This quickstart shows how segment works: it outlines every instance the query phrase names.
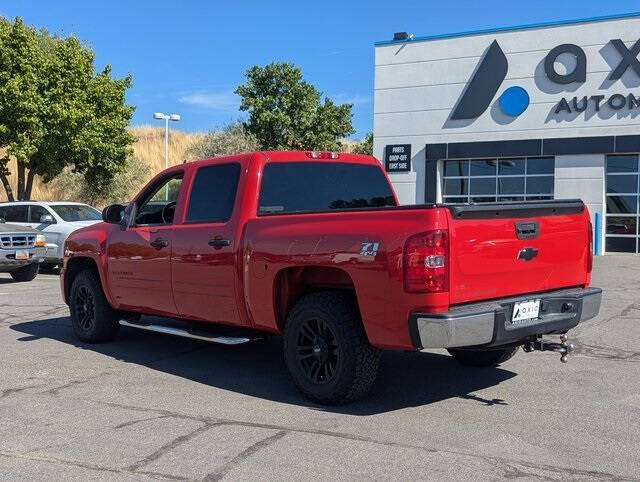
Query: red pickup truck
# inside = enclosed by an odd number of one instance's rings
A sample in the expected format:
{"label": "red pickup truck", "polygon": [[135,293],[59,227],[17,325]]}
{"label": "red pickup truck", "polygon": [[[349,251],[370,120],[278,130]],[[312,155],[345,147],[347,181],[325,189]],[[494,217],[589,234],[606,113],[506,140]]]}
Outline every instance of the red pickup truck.
{"label": "red pickup truck", "polygon": [[[399,206],[390,182],[378,161],[370,156],[322,152],[259,152],[185,163],[158,174],[127,206],[111,205],[103,211],[104,222],[78,230],[67,239],[60,286],[77,336],[86,343],[113,340],[121,325],[229,344],[242,343],[270,335],[283,335],[285,362],[297,387],[309,398],[320,403],[342,403],[365,395],[375,381],[381,349],[410,350],[445,347],[461,364],[492,367],[512,357],[518,348],[559,351],[564,359],[573,346],[566,343],[566,331],[598,314],[602,290],[590,287],[592,230],[587,209],[579,199],[491,204]],[[140,315],[159,315],[163,321],[150,321]],[[558,343],[542,335],[561,335]]]}

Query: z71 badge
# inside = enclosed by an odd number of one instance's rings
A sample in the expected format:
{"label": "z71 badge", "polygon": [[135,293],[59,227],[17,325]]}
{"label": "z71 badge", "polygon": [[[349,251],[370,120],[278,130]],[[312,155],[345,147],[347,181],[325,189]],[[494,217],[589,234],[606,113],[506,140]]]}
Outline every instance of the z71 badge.
{"label": "z71 badge", "polygon": [[363,242],[362,245],[360,253],[361,256],[370,256],[375,257],[378,251],[379,246],[379,242]]}

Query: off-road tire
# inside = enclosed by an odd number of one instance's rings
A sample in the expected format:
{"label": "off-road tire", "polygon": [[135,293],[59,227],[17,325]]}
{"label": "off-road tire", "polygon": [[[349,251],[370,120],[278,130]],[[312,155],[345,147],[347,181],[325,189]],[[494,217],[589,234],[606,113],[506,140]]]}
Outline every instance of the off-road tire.
{"label": "off-road tire", "polygon": [[448,351],[455,360],[464,366],[479,367],[495,367],[511,359],[517,352],[519,348],[518,346],[514,347],[492,350],[477,350],[449,349]]}
{"label": "off-road tire", "polygon": [[98,274],[91,270],[80,271],[73,281],[70,293],[69,303],[73,328],[76,335],[81,341],[89,343],[99,343],[114,340],[119,330],[119,315],[109,304],[104,294]]}
{"label": "off-road tire", "polygon": [[39,271],[39,263],[32,263],[25,266],[16,269],[10,272],[10,274],[14,281],[19,282],[27,282],[31,281],[36,278]]}
{"label": "off-road tire", "polygon": [[[356,301],[350,294],[334,291],[328,291],[308,295],[299,300],[294,306],[287,317],[283,338],[285,362],[296,386],[307,398],[317,403],[331,405],[346,403],[363,397],[369,392],[375,381],[377,375],[381,351],[368,343],[361,321]],[[299,355],[300,345],[310,339],[302,334],[304,328],[315,322],[317,327],[320,321],[325,328],[325,333],[331,341],[329,349],[335,356],[334,370],[329,377],[330,365],[326,365],[324,381],[313,381],[301,357],[310,358],[305,354]]]}

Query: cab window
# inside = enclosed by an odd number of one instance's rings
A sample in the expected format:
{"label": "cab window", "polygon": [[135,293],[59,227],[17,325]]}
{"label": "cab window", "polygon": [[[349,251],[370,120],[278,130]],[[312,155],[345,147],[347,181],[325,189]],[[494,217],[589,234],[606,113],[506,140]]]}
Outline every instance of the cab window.
{"label": "cab window", "polygon": [[294,213],[305,213],[391,206],[396,206],[395,198],[388,182],[379,166],[350,163],[328,162],[286,162],[284,163],[270,163],[266,165],[262,179],[258,215],[268,215]]}
{"label": "cab window", "polygon": [[182,183],[183,174],[179,174],[165,179],[151,189],[149,195],[145,197],[143,201],[138,204],[135,221],[135,225],[153,225],[172,224],[174,219],[176,204]]}
{"label": "cab window", "polygon": [[2,218],[8,223],[24,223],[28,222],[28,205],[15,205],[11,206],[0,206],[0,218]]}

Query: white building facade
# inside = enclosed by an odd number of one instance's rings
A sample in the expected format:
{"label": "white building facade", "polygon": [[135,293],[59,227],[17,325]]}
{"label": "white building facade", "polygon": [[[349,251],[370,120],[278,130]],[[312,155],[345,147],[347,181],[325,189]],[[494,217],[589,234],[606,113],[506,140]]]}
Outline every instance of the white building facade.
{"label": "white building facade", "polygon": [[640,13],[630,15],[428,37],[376,42],[375,51],[374,155],[383,160],[402,204],[428,203],[487,202],[581,198],[591,212],[601,252],[640,252],[639,238],[640,188]]}

